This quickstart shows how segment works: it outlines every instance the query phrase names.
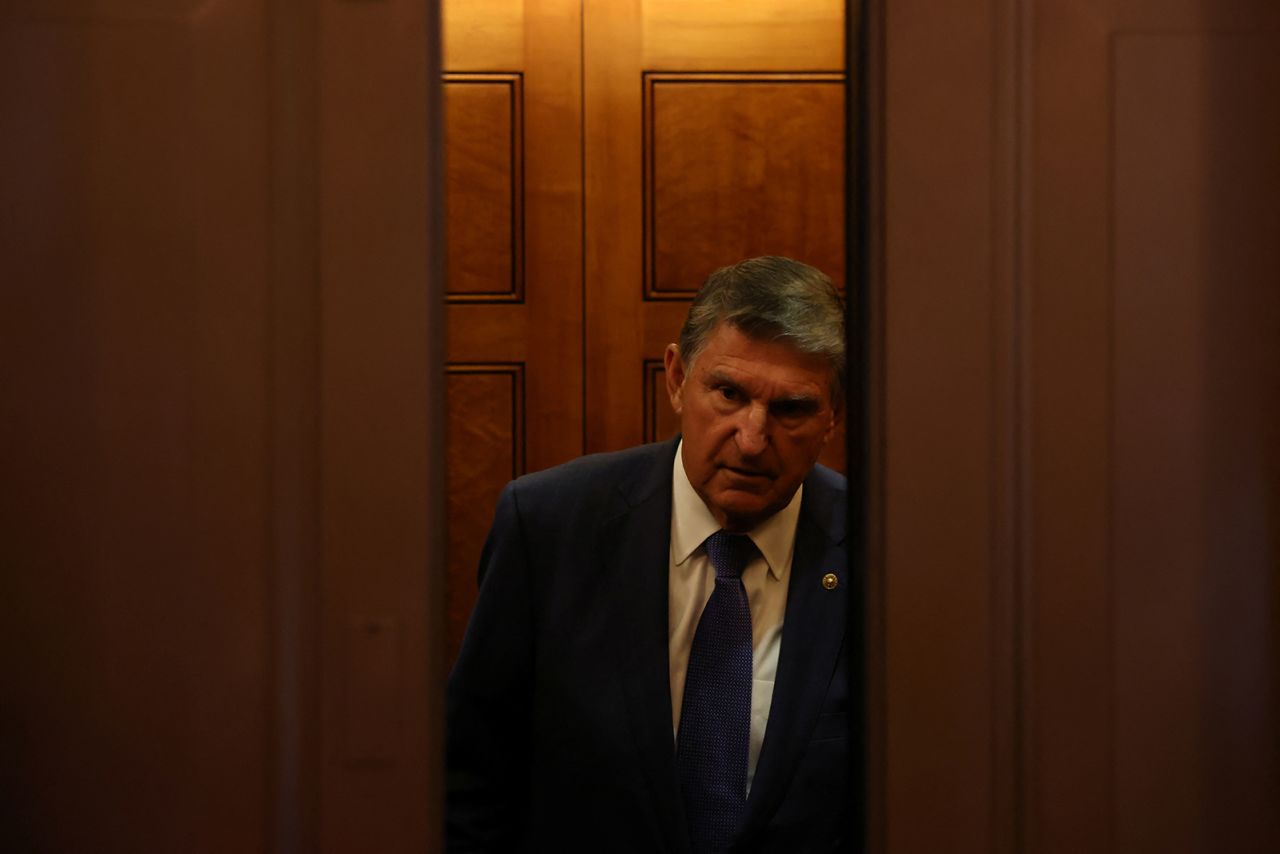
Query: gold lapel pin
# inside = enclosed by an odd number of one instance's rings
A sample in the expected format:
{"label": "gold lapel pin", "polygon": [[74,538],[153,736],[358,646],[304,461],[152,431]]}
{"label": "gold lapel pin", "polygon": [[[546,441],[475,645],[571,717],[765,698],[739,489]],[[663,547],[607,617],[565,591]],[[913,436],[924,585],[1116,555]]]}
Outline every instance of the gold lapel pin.
{"label": "gold lapel pin", "polygon": [[825,590],[833,590],[838,586],[839,582],[837,575],[834,573],[828,573],[823,576],[821,584]]}

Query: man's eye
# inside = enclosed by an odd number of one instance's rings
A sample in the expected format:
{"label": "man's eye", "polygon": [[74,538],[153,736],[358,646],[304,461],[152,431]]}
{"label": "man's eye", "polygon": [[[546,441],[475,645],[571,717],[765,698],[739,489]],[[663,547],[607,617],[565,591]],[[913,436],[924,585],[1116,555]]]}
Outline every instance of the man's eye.
{"label": "man's eye", "polygon": [[736,401],[740,399],[740,393],[736,388],[729,386],[719,386],[717,390],[723,399],[730,401]]}

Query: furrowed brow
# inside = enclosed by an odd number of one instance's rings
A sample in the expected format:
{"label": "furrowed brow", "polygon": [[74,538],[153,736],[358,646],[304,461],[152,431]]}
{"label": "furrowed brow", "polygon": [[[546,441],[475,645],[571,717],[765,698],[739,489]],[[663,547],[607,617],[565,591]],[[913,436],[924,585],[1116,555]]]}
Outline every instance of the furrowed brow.
{"label": "furrowed brow", "polygon": [[785,395],[769,400],[770,405],[818,405],[822,402],[819,397],[815,395],[799,394],[793,395]]}
{"label": "furrowed brow", "polygon": [[809,395],[785,395],[769,401],[768,406],[770,411],[782,415],[788,414],[795,415],[810,415],[819,411],[822,406],[821,400],[817,397]]}
{"label": "furrowed brow", "polygon": [[741,385],[738,381],[723,372],[716,370],[712,370],[707,374],[706,381],[707,385],[711,386],[726,385],[740,389]]}

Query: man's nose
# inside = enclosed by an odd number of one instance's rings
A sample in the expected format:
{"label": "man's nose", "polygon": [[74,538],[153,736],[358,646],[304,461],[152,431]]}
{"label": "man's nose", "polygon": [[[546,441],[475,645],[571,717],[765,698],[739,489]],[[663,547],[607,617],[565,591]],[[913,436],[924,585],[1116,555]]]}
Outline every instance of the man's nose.
{"label": "man's nose", "polygon": [[754,404],[745,408],[736,436],[737,443],[741,452],[745,456],[753,456],[762,453],[768,443],[768,413],[767,406],[760,404]]}

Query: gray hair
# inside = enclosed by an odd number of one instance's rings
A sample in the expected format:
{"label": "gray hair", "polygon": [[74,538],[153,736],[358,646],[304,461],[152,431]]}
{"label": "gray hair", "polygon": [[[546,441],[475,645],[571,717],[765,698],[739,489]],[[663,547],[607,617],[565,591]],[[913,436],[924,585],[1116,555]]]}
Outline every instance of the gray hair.
{"label": "gray hair", "polygon": [[844,313],[839,294],[829,278],[814,267],[784,257],[763,256],[718,269],[709,276],[693,300],[678,339],[679,351],[686,367],[690,367],[720,322],[729,323],[749,337],[761,340],[784,340],[801,352],[823,356],[830,362],[832,370],[831,396],[833,406],[839,407],[843,401],[845,385],[845,356]]}

